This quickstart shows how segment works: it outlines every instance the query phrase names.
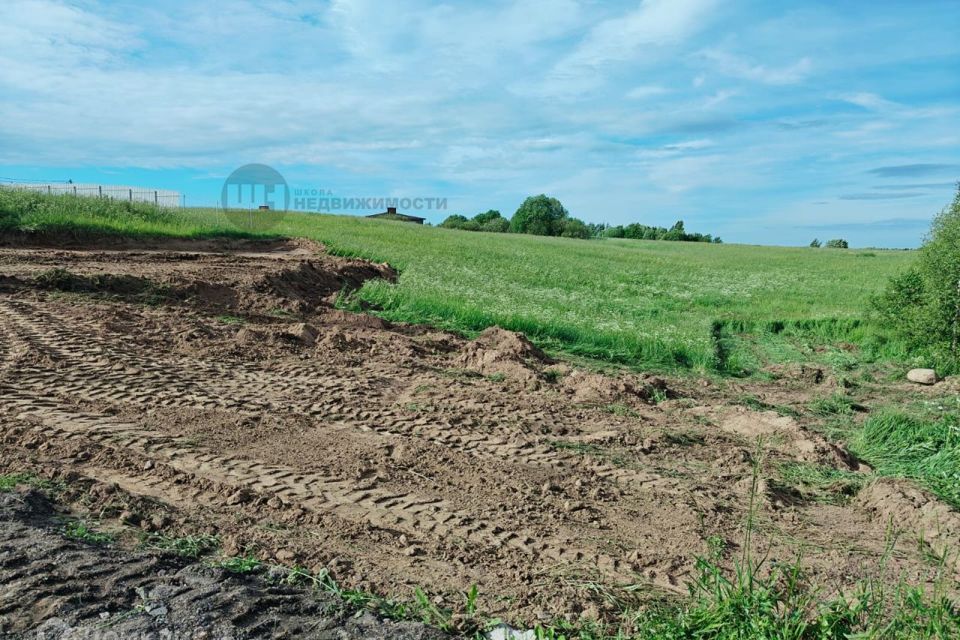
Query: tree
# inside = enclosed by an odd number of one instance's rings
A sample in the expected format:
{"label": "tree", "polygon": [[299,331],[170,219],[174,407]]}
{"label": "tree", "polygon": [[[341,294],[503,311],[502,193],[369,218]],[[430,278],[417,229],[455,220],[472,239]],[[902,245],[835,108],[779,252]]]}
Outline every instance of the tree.
{"label": "tree", "polygon": [[599,237],[603,236],[605,231],[609,225],[602,223],[588,223],[587,226],[590,231],[591,237]]}
{"label": "tree", "polygon": [[478,214],[472,219],[482,226],[491,221],[497,219],[502,219],[501,213],[497,210],[491,210]]}
{"label": "tree", "polygon": [[581,220],[574,218],[569,218],[564,221],[561,237],[587,239],[591,237],[591,232],[587,225]]}
{"label": "tree", "polygon": [[844,239],[832,239],[827,241],[824,246],[828,248],[836,248],[845,249],[849,248],[848,242]]}
{"label": "tree", "polygon": [[458,214],[454,214],[447,217],[440,225],[440,227],[447,228],[451,228],[458,229],[462,228],[464,223],[468,221],[466,217],[462,215]]}
{"label": "tree", "polygon": [[816,238],[808,245],[812,248],[820,248],[821,246],[821,242]]}
{"label": "tree", "polygon": [[547,236],[557,236],[562,233],[564,221],[568,218],[569,214],[558,199],[542,195],[528,197],[517,210],[510,222],[510,231],[514,233],[523,233]]}
{"label": "tree", "polygon": [[480,230],[483,231],[490,232],[505,233],[509,231],[510,221],[502,217],[490,218],[487,222],[482,223]]}
{"label": "tree", "polygon": [[937,357],[945,355],[948,368],[956,369],[960,364],[960,184],[952,204],[935,217],[915,265],[892,279],[883,293],[874,299],[873,305],[884,323],[905,339],[912,348],[929,348]]}

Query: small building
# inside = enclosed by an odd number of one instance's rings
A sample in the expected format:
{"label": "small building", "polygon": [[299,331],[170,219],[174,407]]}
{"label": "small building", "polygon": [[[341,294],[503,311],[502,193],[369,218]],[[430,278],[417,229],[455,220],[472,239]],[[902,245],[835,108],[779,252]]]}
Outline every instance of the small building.
{"label": "small building", "polygon": [[396,207],[388,207],[386,211],[366,216],[366,217],[376,219],[401,221],[419,224],[423,224],[426,218],[397,213]]}

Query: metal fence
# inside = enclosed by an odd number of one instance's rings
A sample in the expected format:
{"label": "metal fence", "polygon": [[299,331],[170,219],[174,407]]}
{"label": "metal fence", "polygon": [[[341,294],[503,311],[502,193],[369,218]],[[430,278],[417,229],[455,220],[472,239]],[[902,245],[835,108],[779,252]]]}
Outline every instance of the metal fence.
{"label": "metal fence", "polygon": [[50,194],[67,194],[82,197],[95,197],[134,202],[145,202],[168,208],[179,208],[183,206],[183,195],[177,191],[139,187],[93,184],[67,183],[17,183],[0,183],[0,187],[27,190]]}

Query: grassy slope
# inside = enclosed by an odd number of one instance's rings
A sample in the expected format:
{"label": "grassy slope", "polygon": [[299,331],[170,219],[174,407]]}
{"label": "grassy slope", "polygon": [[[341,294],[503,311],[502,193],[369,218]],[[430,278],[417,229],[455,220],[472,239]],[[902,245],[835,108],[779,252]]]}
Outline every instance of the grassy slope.
{"label": "grassy slope", "polygon": [[[368,283],[360,293],[361,298],[379,304],[388,319],[425,322],[452,329],[475,331],[493,324],[524,332],[543,346],[576,354],[649,367],[683,366],[707,371],[732,360],[739,368],[752,358],[718,351],[716,339],[731,327],[749,330],[789,327],[839,319],[840,332],[831,338],[861,341],[865,331],[855,326],[868,296],[913,258],[909,252],[858,251],[623,240],[582,240],[468,232],[352,217],[285,213],[277,225],[261,231],[314,238],[340,253],[389,262],[401,270],[400,284]],[[35,229],[88,228],[134,233],[197,235],[240,230],[216,210],[193,210],[157,215],[142,207],[117,211],[96,201],[53,198],[21,216],[20,226]]]}

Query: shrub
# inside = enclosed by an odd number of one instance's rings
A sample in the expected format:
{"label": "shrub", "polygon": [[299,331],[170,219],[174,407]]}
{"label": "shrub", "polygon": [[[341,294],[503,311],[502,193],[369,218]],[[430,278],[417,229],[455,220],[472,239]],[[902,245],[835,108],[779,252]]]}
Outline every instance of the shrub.
{"label": "shrub", "polygon": [[439,226],[445,228],[451,228],[458,229],[462,228],[463,224],[468,221],[466,217],[462,215],[458,214],[454,214],[447,217]]}
{"label": "shrub", "polygon": [[561,234],[569,214],[560,201],[554,198],[542,195],[528,197],[517,210],[510,222],[510,231],[514,233],[523,233],[547,236],[557,236]]}
{"label": "shrub", "polygon": [[31,211],[40,206],[41,198],[40,194],[27,191],[7,188],[0,188],[0,231],[17,229],[21,222],[21,214],[25,211]]}
{"label": "shrub", "polygon": [[824,246],[828,248],[834,248],[845,249],[849,248],[848,242],[844,239],[831,239],[826,242]]}
{"label": "shrub", "polygon": [[914,348],[930,348],[936,355],[945,352],[954,366],[960,353],[960,186],[953,202],[935,218],[925,242],[913,267],[891,279],[885,291],[873,299],[873,306],[885,324],[893,329]]}
{"label": "shrub", "polygon": [[591,232],[588,226],[581,220],[574,218],[570,218],[564,221],[563,228],[561,233],[561,237],[587,239],[591,237]]}
{"label": "shrub", "polygon": [[808,245],[812,248],[820,248],[821,246],[821,242],[816,238]]}
{"label": "shrub", "polygon": [[481,213],[474,216],[473,220],[482,226],[494,220],[503,219],[501,213],[496,210],[488,210],[487,212]]}
{"label": "shrub", "polygon": [[440,225],[441,227],[472,231],[505,232],[509,229],[509,221],[502,217],[499,211],[493,210],[476,215],[471,220],[462,215],[456,214],[447,217]]}
{"label": "shrub", "polygon": [[481,230],[483,231],[490,232],[505,233],[509,231],[510,223],[506,218],[498,217],[489,220],[481,224]]}

